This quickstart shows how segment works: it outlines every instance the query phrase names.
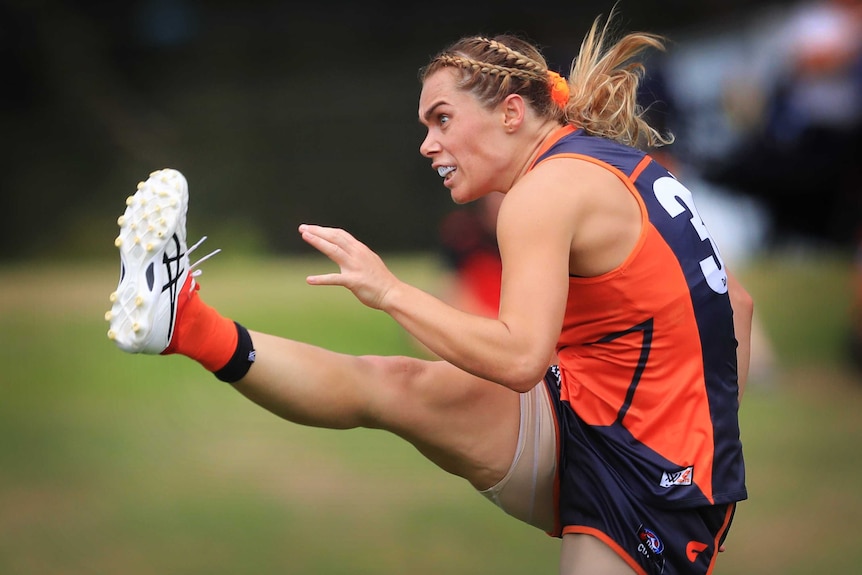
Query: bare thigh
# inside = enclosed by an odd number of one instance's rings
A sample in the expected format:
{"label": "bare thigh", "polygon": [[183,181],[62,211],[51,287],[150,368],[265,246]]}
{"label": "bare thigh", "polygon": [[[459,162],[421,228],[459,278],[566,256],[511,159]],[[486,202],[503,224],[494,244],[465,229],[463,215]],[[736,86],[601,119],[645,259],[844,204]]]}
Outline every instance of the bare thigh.
{"label": "bare thigh", "polygon": [[465,478],[477,489],[485,490],[504,478],[512,463],[518,440],[520,417],[519,394],[500,385],[478,378],[448,363],[400,356],[356,356],[333,352],[316,346],[252,331],[257,358],[246,377],[235,385],[236,389],[253,401],[285,419],[304,425],[340,429],[360,426],[387,430],[407,440],[442,469]]}
{"label": "bare thigh", "polygon": [[371,393],[367,419],[362,425],[389,430],[413,444],[424,455],[444,470],[465,478],[478,490],[484,490],[498,483],[509,471],[517,446],[520,421],[520,401],[518,393],[497,384],[478,378],[443,361],[429,361],[410,358],[375,357],[365,359],[373,363],[382,372]]}
{"label": "bare thigh", "polygon": [[594,536],[582,534],[565,534],[562,539],[560,562],[560,575],[632,575],[636,573],[622,558],[607,545]]}

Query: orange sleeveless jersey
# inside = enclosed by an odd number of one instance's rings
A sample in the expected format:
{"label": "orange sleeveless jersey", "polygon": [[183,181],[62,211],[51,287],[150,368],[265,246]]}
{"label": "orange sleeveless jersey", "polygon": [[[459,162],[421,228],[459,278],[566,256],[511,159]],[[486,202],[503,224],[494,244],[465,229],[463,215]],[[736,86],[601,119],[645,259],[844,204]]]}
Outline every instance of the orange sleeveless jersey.
{"label": "orange sleeveless jersey", "polygon": [[641,151],[566,126],[553,137],[535,164],[557,157],[573,157],[600,165],[617,175],[640,203],[643,223],[638,243],[623,265],[597,278],[571,277],[566,312],[557,350],[562,377],[561,398],[588,428],[593,446],[634,492],[661,506],[688,507],[745,500],[744,469],[738,424],[736,346],[724,267],[695,207],[690,192],[666,170]]}

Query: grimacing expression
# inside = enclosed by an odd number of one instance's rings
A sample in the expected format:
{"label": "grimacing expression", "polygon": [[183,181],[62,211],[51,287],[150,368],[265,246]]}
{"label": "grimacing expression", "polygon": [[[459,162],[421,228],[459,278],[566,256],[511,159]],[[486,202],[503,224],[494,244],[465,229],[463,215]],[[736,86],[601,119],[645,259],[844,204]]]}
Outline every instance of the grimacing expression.
{"label": "grimacing expression", "polygon": [[419,103],[419,120],[427,129],[427,134],[420,147],[420,153],[432,160],[432,166],[443,179],[443,183],[450,191],[453,200],[457,203],[466,203],[501,188],[496,179],[505,163],[494,142],[504,133],[499,114],[485,108],[470,93],[457,88],[458,71],[448,68],[444,68],[427,77],[423,85]]}

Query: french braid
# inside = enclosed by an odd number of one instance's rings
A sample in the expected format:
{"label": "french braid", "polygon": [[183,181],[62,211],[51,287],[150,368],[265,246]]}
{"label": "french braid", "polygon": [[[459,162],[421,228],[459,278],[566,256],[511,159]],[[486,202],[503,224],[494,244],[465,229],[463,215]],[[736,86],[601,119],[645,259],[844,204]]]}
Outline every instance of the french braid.
{"label": "french braid", "polygon": [[609,29],[613,12],[602,27],[597,17],[583,42],[578,57],[573,61],[568,79],[569,93],[568,101],[562,106],[552,102],[548,78],[548,64],[538,48],[525,40],[511,35],[489,37],[479,36],[462,38],[435,56],[419,73],[422,81],[441,68],[453,68],[461,71],[458,87],[471,93],[486,107],[493,108],[511,94],[519,94],[531,105],[539,116],[580,127],[589,133],[631,145],[659,146],[673,141],[672,135],[661,135],[643,119],[643,109],[637,104],[637,88],[644,71],[643,64],[632,59],[648,48],[663,49],[663,37],[645,33],[630,33],[608,47]]}

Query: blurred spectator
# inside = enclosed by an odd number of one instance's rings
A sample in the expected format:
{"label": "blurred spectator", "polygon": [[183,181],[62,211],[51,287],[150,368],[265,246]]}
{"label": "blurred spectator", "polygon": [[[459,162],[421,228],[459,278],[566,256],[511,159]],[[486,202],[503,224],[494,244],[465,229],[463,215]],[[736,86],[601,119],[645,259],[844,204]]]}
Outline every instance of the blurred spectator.
{"label": "blurred spectator", "polygon": [[442,220],[439,227],[439,240],[444,263],[448,271],[441,298],[455,307],[474,314],[496,317],[499,309],[502,265],[496,238],[496,223],[499,206],[504,194],[493,193],[448,213]]}
{"label": "blurred spectator", "polygon": [[774,222],[774,238],[777,243],[798,239],[821,242],[843,248],[853,247],[862,221],[862,173],[859,160],[862,149],[862,0],[822,0],[817,2],[800,4],[787,15],[774,38],[764,42],[774,70],[773,81],[762,88],[764,93],[757,97],[747,85],[742,96],[730,94],[730,102],[753,98],[762,100],[761,113],[753,139],[719,169],[706,171],[707,177],[765,200]]}
{"label": "blurred spectator", "polygon": [[862,370],[862,161],[862,0],[818,0],[799,4],[788,13],[777,28],[761,30],[765,55],[751,57],[770,60],[773,69],[762,83],[736,84],[737,91],[727,94],[736,111],[744,110],[753,136],[720,170],[707,171],[707,177],[765,200],[773,221],[773,242],[780,245],[789,242],[795,245],[816,242],[830,247],[857,253],[853,274],[855,285],[850,317],[850,360]]}

